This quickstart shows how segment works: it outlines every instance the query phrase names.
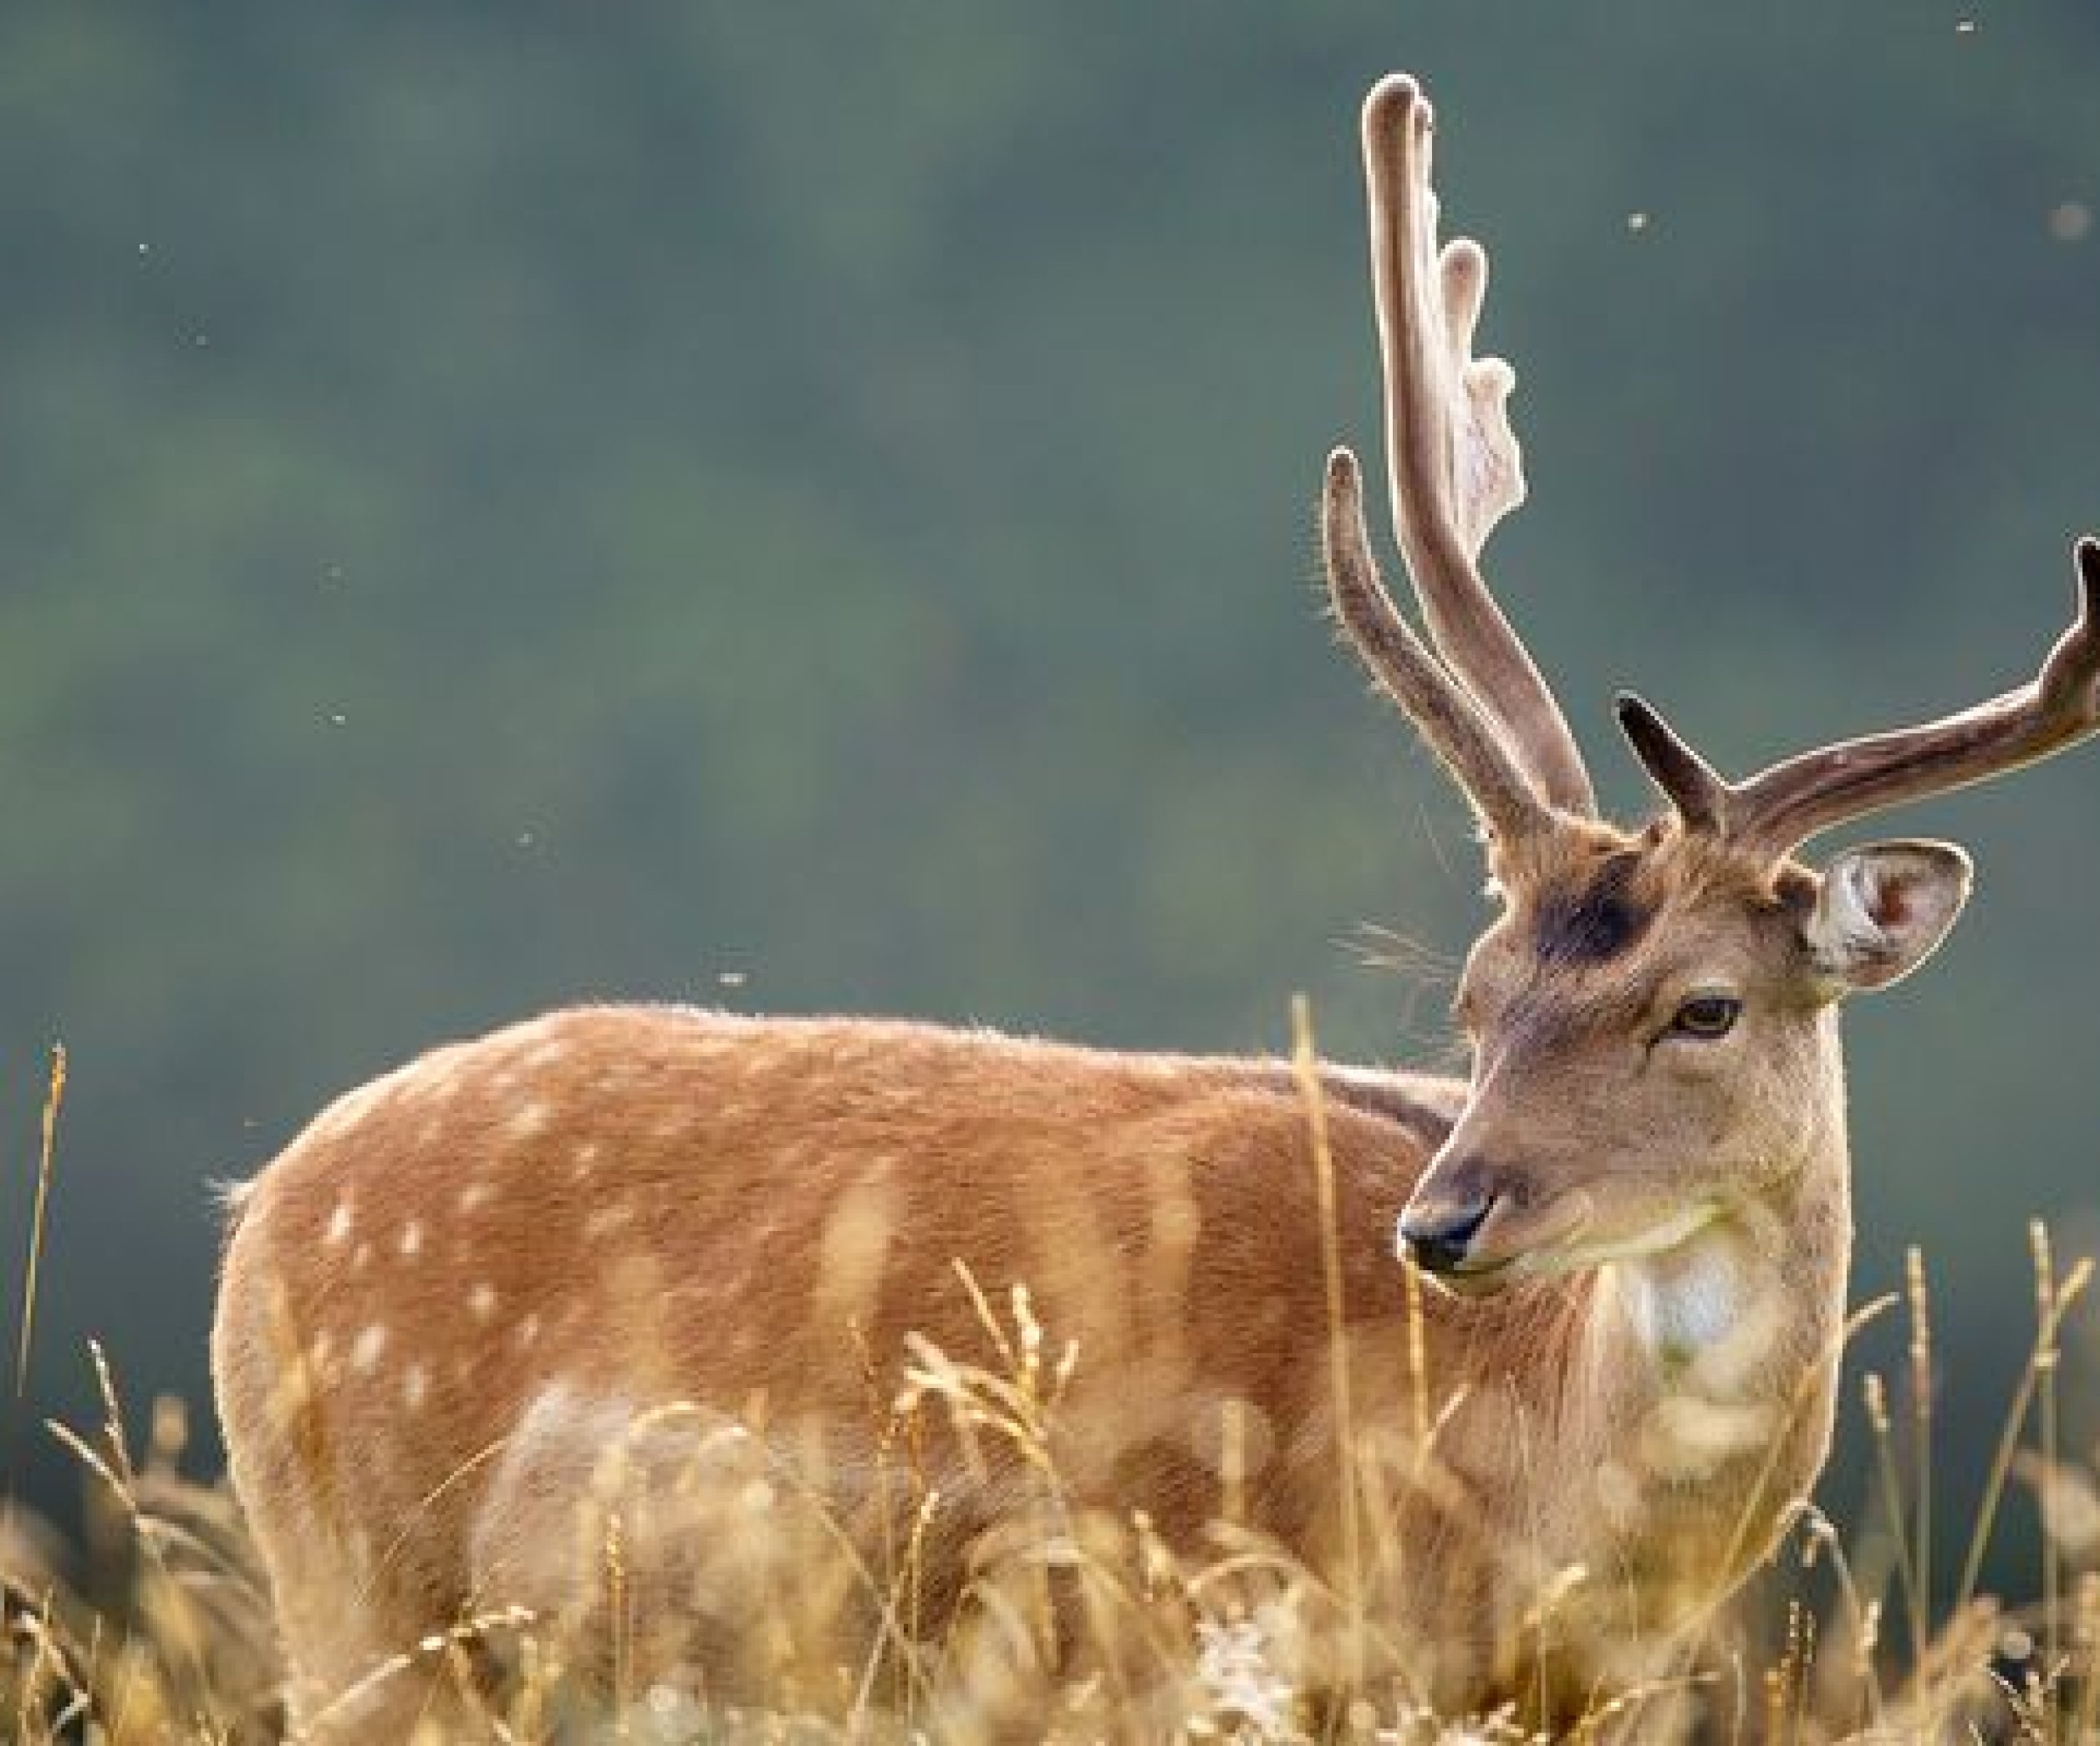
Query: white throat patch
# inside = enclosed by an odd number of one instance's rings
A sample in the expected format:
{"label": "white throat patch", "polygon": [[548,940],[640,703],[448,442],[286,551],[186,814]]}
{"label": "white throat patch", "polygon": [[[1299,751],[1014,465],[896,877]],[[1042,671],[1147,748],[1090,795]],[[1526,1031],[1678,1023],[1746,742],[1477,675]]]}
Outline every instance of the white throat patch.
{"label": "white throat patch", "polygon": [[1742,1303],[1742,1279],[1731,1245],[1725,1240],[1694,1241],[1644,1263],[1624,1264],[1622,1275],[1626,1305],[1638,1337],[1651,1360],[1665,1366],[1681,1366],[1722,1345],[1737,1329]]}

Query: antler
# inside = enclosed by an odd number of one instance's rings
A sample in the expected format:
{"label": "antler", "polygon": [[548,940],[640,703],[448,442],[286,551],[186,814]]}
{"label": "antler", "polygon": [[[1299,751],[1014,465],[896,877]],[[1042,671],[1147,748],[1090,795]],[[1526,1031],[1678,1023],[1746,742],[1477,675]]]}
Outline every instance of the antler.
{"label": "antler", "polygon": [[[1554,807],[1588,816],[1596,811],[1593,787],[1565,718],[1527,651],[1492,598],[1477,561],[1493,525],[1525,496],[1520,450],[1506,412],[1515,372],[1500,358],[1474,359],[1471,349],[1487,283],[1487,257],[1477,243],[1462,237],[1438,250],[1437,202],[1430,184],[1432,108],[1411,78],[1396,74],[1379,81],[1367,98],[1362,120],[1394,527],[1437,651],[1495,723],[1535,791]],[[1359,633],[1358,645],[1375,667],[1378,656]]]}
{"label": "antler", "polygon": [[1328,458],[1323,499],[1323,534],[1326,566],[1336,610],[1372,671],[1471,799],[1492,835],[1506,842],[1551,827],[1552,817],[1496,722],[1423,642],[1395,606],[1378,571],[1363,521],[1359,467],[1351,451],[1339,447]]}
{"label": "antler", "polygon": [[2072,549],[2077,585],[2077,615],[2048,653],[2035,681],[1965,712],[1929,723],[1846,741],[1796,756],[1737,784],[1726,784],[1645,702],[1628,693],[1618,700],[1619,719],[1642,762],[1690,829],[1715,833],[1777,856],[1841,823],[1919,796],[1948,791],[2047,757],[2100,729],[2100,538],[2087,535]]}

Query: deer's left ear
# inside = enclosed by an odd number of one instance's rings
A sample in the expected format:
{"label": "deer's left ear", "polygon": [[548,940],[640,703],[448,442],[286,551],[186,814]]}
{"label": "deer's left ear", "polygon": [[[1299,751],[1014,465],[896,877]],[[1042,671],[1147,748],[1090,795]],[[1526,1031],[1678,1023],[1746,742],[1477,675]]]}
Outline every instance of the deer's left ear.
{"label": "deer's left ear", "polygon": [[1840,853],[1824,868],[1816,906],[1804,925],[1804,938],[1818,971],[1839,986],[1834,992],[1879,988],[1899,980],[1930,956],[1951,929],[1968,896],[1973,870],[1968,854],[1955,845],[1933,841],[1897,841],[1868,845]]}

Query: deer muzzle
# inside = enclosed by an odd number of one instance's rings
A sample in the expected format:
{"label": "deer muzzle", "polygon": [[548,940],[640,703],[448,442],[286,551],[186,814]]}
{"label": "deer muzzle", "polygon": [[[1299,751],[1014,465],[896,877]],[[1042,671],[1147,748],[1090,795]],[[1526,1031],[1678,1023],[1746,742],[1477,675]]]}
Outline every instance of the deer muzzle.
{"label": "deer muzzle", "polygon": [[1445,1155],[1433,1161],[1399,1219],[1397,1248],[1428,1276],[1457,1293],[1478,1295],[1501,1289],[1526,1276],[1554,1271],[1554,1257],[1589,1223],[1593,1208],[1588,1196],[1580,1193],[1541,1195],[1525,1171],[1476,1158],[1456,1158]]}

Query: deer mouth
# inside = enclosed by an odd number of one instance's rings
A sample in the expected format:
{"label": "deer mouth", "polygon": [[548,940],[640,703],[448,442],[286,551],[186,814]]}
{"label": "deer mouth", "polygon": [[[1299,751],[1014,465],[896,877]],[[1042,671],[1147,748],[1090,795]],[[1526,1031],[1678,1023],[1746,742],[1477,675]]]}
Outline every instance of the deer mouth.
{"label": "deer mouth", "polygon": [[1584,1263],[1567,1258],[1583,1251],[1578,1240],[1592,1223],[1594,1210],[1588,1194],[1576,1192],[1554,1200],[1521,1223],[1491,1216],[1486,1231],[1495,1240],[1455,1266],[1425,1270],[1425,1278],[1456,1296],[1474,1298],[1494,1295],[1526,1280],[1551,1277],[1579,1269]]}
{"label": "deer mouth", "polygon": [[1533,1258],[1528,1253],[1453,1270],[1424,1274],[1437,1287],[1456,1297],[1481,1298],[1497,1295],[1524,1278],[1524,1264]]}
{"label": "deer mouth", "polygon": [[1572,1205],[1553,1219],[1554,1234],[1527,1243],[1522,1248],[1435,1278],[1458,1295],[1470,1297],[1491,1296],[1524,1279],[1539,1280],[1593,1271],[1610,1264],[1639,1260],[1676,1250],[1707,1227],[1723,1210],[1719,1202],[1702,1200],[1626,1236],[1589,1235],[1593,1211],[1587,1195],[1571,1196]]}

